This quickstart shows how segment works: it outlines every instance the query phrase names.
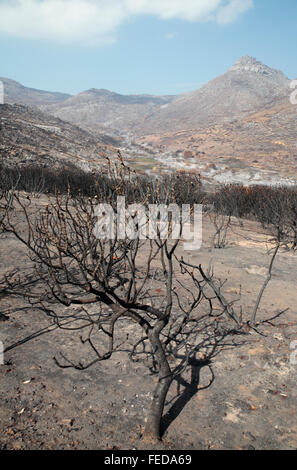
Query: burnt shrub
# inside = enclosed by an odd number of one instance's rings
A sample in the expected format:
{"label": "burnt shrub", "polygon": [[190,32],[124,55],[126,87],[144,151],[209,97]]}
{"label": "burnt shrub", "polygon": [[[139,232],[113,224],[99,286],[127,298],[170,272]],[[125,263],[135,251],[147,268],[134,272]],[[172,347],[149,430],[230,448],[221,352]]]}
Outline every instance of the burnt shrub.
{"label": "burnt shrub", "polygon": [[157,178],[144,175],[138,175],[121,161],[116,162],[112,171],[108,170],[108,176],[104,167],[96,172],[88,173],[74,166],[56,170],[35,165],[29,165],[17,168],[4,165],[0,162],[0,195],[13,189],[19,191],[38,194],[44,193],[53,194],[59,193],[64,194],[69,193],[73,197],[77,196],[94,197],[99,194],[107,201],[113,196],[114,201],[118,195],[126,196],[127,205],[135,200],[143,201],[144,195],[149,203],[166,203],[174,200],[178,205],[187,204],[202,203],[204,199],[199,176],[188,174],[179,175],[175,174],[161,176]]}
{"label": "burnt shrub", "polygon": [[267,186],[255,185],[248,187],[241,185],[230,184],[224,186],[211,197],[212,202],[215,213],[258,221],[264,228],[268,228],[274,235],[277,231],[279,237],[294,249],[297,249],[297,186],[288,187],[286,186]]}
{"label": "burnt shrub", "polygon": [[19,191],[24,191],[30,193],[50,193],[54,194],[57,192],[66,193],[70,187],[71,195],[82,194],[89,197],[95,194],[95,186],[93,174],[88,174],[77,168],[68,168],[64,170],[54,170],[47,168],[43,168],[33,165],[16,168],[17,167],[10,167],[0,164],[0,185],[2,192],[11,190],[13,188]]}

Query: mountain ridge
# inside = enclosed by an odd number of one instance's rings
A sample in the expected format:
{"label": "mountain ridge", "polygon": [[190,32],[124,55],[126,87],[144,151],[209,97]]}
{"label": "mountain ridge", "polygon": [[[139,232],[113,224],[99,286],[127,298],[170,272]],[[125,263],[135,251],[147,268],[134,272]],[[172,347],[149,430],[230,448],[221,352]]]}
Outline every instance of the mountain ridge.
{"label": "mountain ridge", "polygon": [[49,115],[35,108],[17,104],[1,104],[0,109],[0,158],[7,166],[25,166],[30,165],[53,168],[78,167],[87,171],[96,168],[105,162],[105,156],[113,153],[112,142],[103,136],[99,138],[76,126]]}
{"label": "mountain ridge", "polygon": [[290,80],[279,70],[271,68],[251,56],[243,56],[237,60],[225,73],[211,80],[196,90],[178,95],[121,94],[105,89],[91,88],[75,95],[71,95],[55,92],[48,92],[25,87],[19,83],[8,79],[2,79],[5,89],[5,102],[37,106],[43,111],[92,131],[108,130],[112,133],[119,134],[131,131],[135,136],[146,135],[156,132],[171,132],[193,127],[197,128],[204,127],[213,123],[228,122],[245,116],[250,113],[269,108],[275,102],[289,95],[289,88]]}
{"label": "mountain ridge", "polygon": [[200,160],[206,164],[222,160],[227,162],[231,159],[247,164],[251,167],[267,168],[296,178],[297,150],[296,138],[297,128],[297,107],[292,105],[289,99],[292,92],[290,85],[291,81],[279,70],[271,68],[251,56],[242,56],[227,71],[196,90],[179,95],[124,95],[104,89],[92,88],[65,99],[55,97],[58,101],[39,105],[38,108],[47,114],[78,126],[100,139],[102,133],[123,139],[127,144],[122,146],[120,141],[118,146],[125,149],[128,155],[134,152],[132,143],[143,145],[146,150],[151,146],[155,151],[185,154],[185,165],[198,169]]}
{"label": "mountain ridge", "polygon": [[4,102],[8,104],[21,104],[25,105],[38,106],[44,104],[58,103],[65,100],[72,95],[64,93],[58,92],[53,92],[27,87],[16,81],[5,77],[0,77],[0,81],[2,81],[4,88]]}
{"label": "mountain ridge", "polygon": [[245,117],[249,113],[268,108],[276,101],[289,95],[289,88],[290,80],[281,72],[270,68],[247,55],[240,59],[226,72],[212,80],[198,89],[180,96],[167,107],[160,109],[148,120],[140,124],[137,134],[144,134],[158,132],[178,131],[187,128],[201,128],[221,122],[228,122]]}

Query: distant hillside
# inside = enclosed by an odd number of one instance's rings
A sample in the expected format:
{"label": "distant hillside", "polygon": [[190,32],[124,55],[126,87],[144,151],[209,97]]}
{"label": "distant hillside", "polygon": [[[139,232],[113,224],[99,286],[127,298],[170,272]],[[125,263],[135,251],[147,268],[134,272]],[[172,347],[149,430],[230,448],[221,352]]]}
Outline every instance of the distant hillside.
{"label": "distant hillside", "polygon": [[270,108],[252,114],[240,120],[213,125],[203,128],[156,134],[156,133],[139,138],[139,143],[152,145],[156,148],[169,149],[174,152],[184,152],[186,156],[185,165],[195,161],[199,164],[223,165],[232,170],[250,167],[250,168],[275,171],[284,176],[297,179],[297,145],[296,141],[297,129],[297,109],[286,98]]}
{"label": "distant hillside", "polygon": [[89,130],[96,131],[103,129],[112,133],[121,133],[130,132],[138,136],[167,133],[188,129],[197,129],[241,119],[253,113],[267,109],[282,99],[289,96],[289,88],[290,80],[280,71],[271,68],[251,57],[245,56],[236,61],[234,65],[224,74],[216,78],[195,91],[177,96],[122,95],[106,90],[92,89],[52,104],[41,105],[42,109],[64,120],[72,122]]}
{"label": "distant hillside", "polygon": [[286,97],[288,98],[290,93],[289,88],[290,80],[281,72],[270,68],[250,57],[246,56],[240,59],[224,74],[211,81],[196,91],[182,95],[167,106],[159,109],[153,114],[140,123],[137,129],[137,135],[141,134],[169,132],[190,129],[204,128],[210,125],[229,122],[241,119],[252,113],[269,108],[279,100]]}
{"label": "distant hillside", "polygon": [[5,78],[0,78],[4,85],[4,103],[13,104],[20,104],[32,106],[37,106],[62,102],[69,98],[72,95],[56,92],[52,92],[44,91],[26,87],[16,81]]}
{"label": "distant hillside", "polygon": [[112,134],[131,133],[138,136],[167,133],[193,129],[195,130],[242,119],[253,113],[270,108],[285,98],[289,97],[290,91],[290,80],[280,71],[271,68],[251,57],[245,56],[236,61],[234,65],[225,73],[195,91],[177,96],[123,95],[102,89],[91,89],[73,96],[57,93],[46,92],[27,88],[12,80],[2,79],[5,86],[5,101],[11,103],[34,104],[44,111],[89,130],[97,132],[104,130]]}
{"label": "distant hillside", "polygon": [[104,160],[103,155],[113,152],[112,148],[108,142],[108,139],[101,138],[97,138],[87,132],[72,124],[66,123],[59,119],[32,108],[20,105],[15,105],[5,104],[0,106],[0,156],[7,165],[24,165],[33,164],[43,167],[60,168],[74,165],[87,170],[100,166]]}
{"label": "distant hillside", "polygon": [[187,155],[191,155],[198,160],[214,164],[221,163],[232,169],[236,167],[251,167],[277,171],[286,176],[297,178],[297,107],[290,103],[290,81],[282,72],[268,67],[248,56],[240,59],[224,74],[194,92],[183,95],[166,107],[161,109],[144,122],[140,122],[136,130],[139,142],[173,150],[188,151]]}
{"label": "distant hillside", "polygon": [[177,97],[171,96],[131,95],[123,95],[102,89],[91,89],[75,96],[71,97],[65,101],[51,105],[43,105],[42,109],[60,118],[74,123],[86,129],[91,130],[96,132],[104,130],[117,134],[133,130],[137,127],[139,123],[153,115],[158,109],[171,103]]}
{"label": "distant hillside", "polygon": [[[79,126],[88,132],[88,138],[99,142],[99,146],[121,146],[120,140],[123,136],[124,147],[128,155],[136,151],[130,143],[144,144],[143,159],[151,157],[148,150],[152,145],[155,151],[160,153],[168,151],[186,156],[183,162],[184,167],[198,169],[200,165],[217,164],[235,171],[239,168],[259,168],[270,171],[279,172],[286,176],[297,178],[297,107],[292,105],[289,100],[291,92],[289,79],[280,71],[269,67],[249,56],[244,56],[236,61],[234,65],[223,74],[195,91],[177,96],[123,95],[102,89],[91,89],[74,96],[39,91],[28,89],[12,81],[4,82],[8,100],[18,97],[22,102],[31,99],[39,109],[56,117],[43,114],[42,120],[52,120],[59,118]],[[77,145],[81,135],[83,143],[86,137],[81,134],[82,130],[76,131],[64,122],[62,128],[70,132],[68,146],[73,142]],[[79,153],[85,150],[81,144]],[[91,149],[86,145],[86,154]],[[117,138],[106,137],[106,133]]]}

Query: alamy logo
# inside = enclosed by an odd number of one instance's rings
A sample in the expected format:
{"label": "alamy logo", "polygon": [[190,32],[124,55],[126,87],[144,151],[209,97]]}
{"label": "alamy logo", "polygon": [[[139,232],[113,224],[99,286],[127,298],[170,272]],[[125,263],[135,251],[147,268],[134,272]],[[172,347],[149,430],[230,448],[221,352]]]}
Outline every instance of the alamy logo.
{"label": "alamy logo", "polygon": [[295,340],[290,343],[290,349],[293,350],[293,351],[290,356],[290,364],[295,365],[297,365],[297,341]]}
{"label": "alamy logo", "polygon": [[110,204],[100,204],[96,207],[95,212],[98,220],[94,229],[94,234],[98,239],[121,240],[127,239],[132,240],[138,239],[143,240],[149,239],[154,240],[160,239],[164,240],[169,239],[176,240],[181,239],[185,240],[184,245],[184,250],[197,250],[201,248],[202,238],[202,205],[195,204],[192,212],[190,205],[184,204],[181,208],[176,204],[171,204],[167,206],[163,204],[151,204],[147,208],[140,204],[132,204],[126,207],[125,201],[125,197],[119,196],[117,199],[117,206],[115,211]]}
{"label": "alamy logo", "polygon": [[4,85],[2,81],[0,79],[0,104],[4,104]]}
{"label": "alamy logo", "polygon": [[4,365],[4,345],[2,341],[0,341],[0,365]]}
{"label": "alamy logo", "polygon": [[293,80],[290,85],[290,88],[295,90],[291,93],[290,97],[290,100],[291,104],[296,105],[297,105],[297,80]]}

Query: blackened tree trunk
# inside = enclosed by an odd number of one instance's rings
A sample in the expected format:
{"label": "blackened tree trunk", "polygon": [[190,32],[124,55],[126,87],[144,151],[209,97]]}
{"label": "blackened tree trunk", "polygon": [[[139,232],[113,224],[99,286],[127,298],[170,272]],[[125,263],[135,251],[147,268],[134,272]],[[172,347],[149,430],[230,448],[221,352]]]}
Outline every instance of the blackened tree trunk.
{"label": "blackened tree trunk", "polygon": [[155,389],[153,399],[147,421],[144,433],[144,438],[153,441],[160,440],[161,436],[161,423],[165,401],[169,389],[173,379],[173,376],[165,354],[164,348],[160,339],[160,334],[162,330],[167,324],[167,320],[159,320],[156,325],[149,334],[149,337],[157,363],[159,371],[159,376],[157,385]]}

